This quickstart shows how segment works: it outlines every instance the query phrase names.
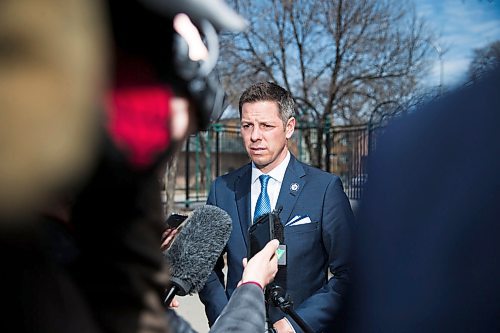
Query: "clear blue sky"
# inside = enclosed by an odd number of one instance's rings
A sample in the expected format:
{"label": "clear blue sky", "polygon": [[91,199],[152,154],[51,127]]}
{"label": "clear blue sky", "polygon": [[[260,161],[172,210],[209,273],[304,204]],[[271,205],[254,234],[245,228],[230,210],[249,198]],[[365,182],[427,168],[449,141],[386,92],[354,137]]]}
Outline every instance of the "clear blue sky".
{"label": "clear blue sky", "polygon": [[[459,84],[464,80],[466,71],[473,54],[473,49],[480,48],[496,40],[500,40],[500,0],[414,0],[416,8],[418,14],[425,18],[430,27],[438,35],[437,46],[448,51],[443,55],[444,73],[444,85],[449,87]],[[432,86],[440,83],[440,64],[437,52],[436,53],[436,60],[427,84]]]}

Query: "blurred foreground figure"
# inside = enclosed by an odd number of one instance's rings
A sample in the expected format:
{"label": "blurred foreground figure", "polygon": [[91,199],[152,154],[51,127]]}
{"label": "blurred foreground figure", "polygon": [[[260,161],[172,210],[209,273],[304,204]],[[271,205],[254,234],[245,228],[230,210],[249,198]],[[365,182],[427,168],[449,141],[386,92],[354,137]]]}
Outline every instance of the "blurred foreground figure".
{"label": "blurred foreground figure", "polygon": [[[166,315],[160,298],[168,280],[168,272],[159,248],[163,229],[158,174],[177,146],[190,133],[203,128],[221,113],[224,93],[213,70],[218,56],[217,30],[222,29],[241,29],[245,22],[220,1],[111,0],[103,2],[84,0],[62,0],[10,1],[0,2],[0,184],[0,249],[2,310],[0,332],[167,332]],[[252,268],[242,283],[241,295],[252,295],[253,303],[263,303],[263,291],[255,284],[266,285],[276,272],[277,262],[272,256],[278,244],[272,244],[260,260],[247,263]],[[47,237],[43,227],[46,218],[65,231],[55,231],[61,244],[54,244],[54,238]],[[258,310],[264,327],[264,304]],[[236,320],[228,326],[228,330],[240,324]]]}
{"label": "blurred foreground figure", "polygon": [[54,193],[67,186],[73,186],[84,180],[90,169],[98,142],[99,125],[102,120],[99,109],[103,99],[107,72],[106,28],[104,15],[98,1],[64,0],[6,0],[0,2],[0,258],[2,264],[0,279],[1,309],[0,332],[98,332],[85,300],[69,277],[62,272],[47,254],[42,235],[38,210],[50,202]]}
{"label": "blurred foreground figure", "polygon": [[498,256],[500,252],[500,138],[500,74],[498,70],[485,81],[450,94],[391,126],[380,141],[375,156],[370,165],[370,179],[364,201],[361,208],[355,260],[355,276],[351,331],[360,332],[500,332],[500,266]]}

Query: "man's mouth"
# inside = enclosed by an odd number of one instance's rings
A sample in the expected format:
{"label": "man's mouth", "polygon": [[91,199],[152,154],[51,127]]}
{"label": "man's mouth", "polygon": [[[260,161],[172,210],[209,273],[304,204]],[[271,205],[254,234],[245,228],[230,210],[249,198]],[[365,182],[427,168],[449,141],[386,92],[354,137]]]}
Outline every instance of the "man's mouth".
{"label": "man's mouth", "polygon": [[257,147],[251,147],[250,149],[250,153],[253,155],[259,155],[263,154],[266,150],[265,148]]}

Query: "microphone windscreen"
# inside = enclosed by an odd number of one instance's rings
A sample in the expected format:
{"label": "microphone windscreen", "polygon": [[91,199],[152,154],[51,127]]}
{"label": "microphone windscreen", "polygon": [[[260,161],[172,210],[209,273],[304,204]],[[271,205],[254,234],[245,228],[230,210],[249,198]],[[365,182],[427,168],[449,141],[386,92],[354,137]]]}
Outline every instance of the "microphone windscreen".
{"label": "microphone windscreen", "polygon": [[185,222],[183,227],[165,254],[166,259],[170,266],[171,282],[177,285],[179,289],[177,294],[181,296],[198,292],[202,289],[206,282],[225,246],[231,234],[232,224],[230,216],[223,210],[215,206],[205,205],[193,211],[191,215]]}

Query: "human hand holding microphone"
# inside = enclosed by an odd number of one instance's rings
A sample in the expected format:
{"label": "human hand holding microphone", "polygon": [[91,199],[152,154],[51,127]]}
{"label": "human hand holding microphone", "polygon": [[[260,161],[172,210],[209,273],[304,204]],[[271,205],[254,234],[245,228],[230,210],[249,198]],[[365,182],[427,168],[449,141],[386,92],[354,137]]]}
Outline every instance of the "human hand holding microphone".
{"label": "human hand holding microphone", "polygon": [[[269,242],[266,246],[248,261],[246,257],[243,260],[244,269],[242,278],[238,284],[238,287],[244,284],[250,284],[252,283],[257,285],[263,289],[267,285],[272,282],[278,270],[278,261],[276,253],[280,242],[275,239]],[[167,305],[171,308],[179,308],[179,301],[174,297]]]}
{"label": "human hand holding microphone", "polygon": [[[185,221],[181,222],[182,228],[174,238],[170,233],[165,239],[173,237],[172,243],[167,245],[164,253],[171,272],[170,285],[165,296],[164,304],[169,306],[175,295],[181,296],[199,292],[205,284],[228,240],[232,229],[231,217],[223,210],[215,206],[206,205],[195,210]],[[272,281],[278,270],[276,251],[280,242],[276,240],[272,240],[260,251],[253,256],[248,262],[244,261],[244,270],[240,284],[251,283],[257,284],[262,288]]]}

